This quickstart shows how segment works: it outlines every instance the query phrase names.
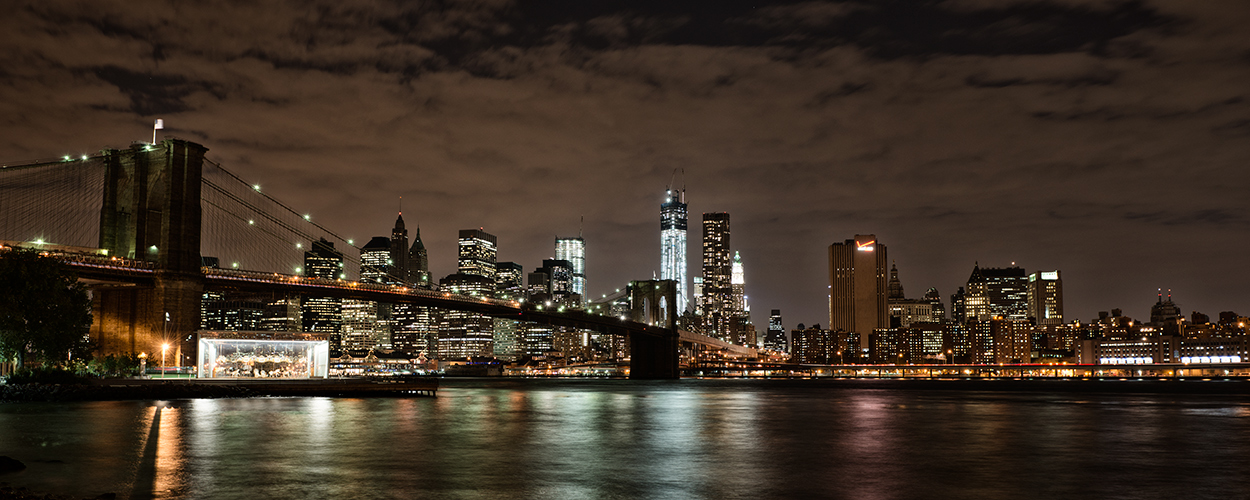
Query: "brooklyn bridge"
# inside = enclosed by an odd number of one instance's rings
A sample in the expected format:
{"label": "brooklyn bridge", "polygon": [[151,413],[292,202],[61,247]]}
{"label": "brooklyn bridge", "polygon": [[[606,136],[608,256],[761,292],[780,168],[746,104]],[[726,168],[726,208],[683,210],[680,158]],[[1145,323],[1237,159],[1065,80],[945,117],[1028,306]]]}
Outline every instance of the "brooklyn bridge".
{"label": "brooklyn bridge", "polygon": [[345,272],[337,279],[300,275],[303,251],[322,239],[343,248],[359,249],[349,241],[207,158],[205,146],[179,139],[167,139],[155,144],[137,143],[126,149],[105,149],[98,154],[33,161],[0,167],[0,246],[35,249],[70,266],[92,292],[93,320],[90,335],[102,353],[161,352],[162,346],[172,344],[184,354],[193,354],[201,327],[201,300],[206,292],[233,293],[245,292],[304,297],[327,297],[410,305],[569,328],[627,339],[630,378],[677,378],[679,371],[679,350],[684,343],[749,356],[751,350],[676,328],[675,287],[662,287],[632,297],[628,314],[611,314],[595,309],[549,309],[520,300],[346,279],[359,276],[364,263],[345,252]]}

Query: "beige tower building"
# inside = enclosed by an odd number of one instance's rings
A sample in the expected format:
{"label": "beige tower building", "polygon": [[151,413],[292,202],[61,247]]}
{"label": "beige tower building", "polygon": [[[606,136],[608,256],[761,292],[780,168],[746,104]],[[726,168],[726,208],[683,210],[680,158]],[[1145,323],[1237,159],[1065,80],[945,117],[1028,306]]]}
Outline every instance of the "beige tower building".
{"label": "beige tower building", "polygon": [[829,292],[830,330],[842,330],[859,334],[861,348],[868,349],[871,335],[875,329],[889,327],[887,300],[888,291],[887,278],[887,256],[886,247],[878,242],[875,235],[857,235],[852,239],[829,246],[830,287]]}

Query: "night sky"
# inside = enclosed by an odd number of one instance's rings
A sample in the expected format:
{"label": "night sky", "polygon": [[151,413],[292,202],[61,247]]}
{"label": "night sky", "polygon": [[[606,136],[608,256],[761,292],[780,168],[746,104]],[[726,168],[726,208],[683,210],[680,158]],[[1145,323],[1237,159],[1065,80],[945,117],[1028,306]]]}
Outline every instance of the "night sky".
{"label": "night sky", "polygon": [[1112,307],[1146,319],[1158,288],[1171,288],[1184,313],[1250,312],[1250,230],[1250,3],[1241,0],[848,2],[480,1],[179,2],[18,0],[7,2],[0,23],[0,158],[5,163],[91,152],[150,139],[153,119],[164,118],[168,135],[208,146],[209,157],[347,238],[388,235],[401,197],[408,228],[420,225],[435,278],[454,272],[456,230],[481,227],[499,237],[499,258],[533,268],[552,255],[554,237],[576,235],[584,215],[589,291],[596,297],[633,279],[650,279],[659,269],[659,206],[675,169],[683,169],[690,207],[689,276],[700,276],[701,213],[726,211],[732,216],[732,246],[743,255],[754,324],[763,329],[770,309],[781,308],[787,325],[827,323],[827,246],[858,234],[876,233],[897,265],[909,298],[936,286],[946,302],[975,265],[1063,271],[1066,318],[1087,320]]}

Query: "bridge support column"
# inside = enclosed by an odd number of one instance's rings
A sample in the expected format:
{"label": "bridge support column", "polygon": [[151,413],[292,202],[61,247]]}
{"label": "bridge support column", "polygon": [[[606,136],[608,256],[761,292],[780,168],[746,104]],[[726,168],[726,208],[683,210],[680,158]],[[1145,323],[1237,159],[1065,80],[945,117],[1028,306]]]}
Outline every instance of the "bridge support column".
{"label": "bridge support column", "polygon": [[111,287],[94,290],[92,338],[98,345],[100,354],[147,353],[150,367],[160,362],[162,346],[168,345],[165,354],[166,365],[179,366],[183,354],[193,355],[195,351],[193,333],[199,329],[203,279],[201,272],[201,176],[206,148],[193,142],[169,139],[153,147],[138,144],[126,150],[106,150],[102,154],[106,169],[100,228],[100,247],[108,250],[111,256],[155,262],[156,271],[152,286],[141,288]]}
{"label": "bridge support column", "polygon": [[151,287],[107,287],[93,290],[93,321],[91,336],[101,355],[147,353],[149,367],[159,365],[162,348],[166,345],[165,359],[168,366],[178,366],[195,360],[184,359],[182,355],[193,356],[196,348],[194,334],[200,327],[200,304],[203,291],[203,281],[201,276],[159,271]]}

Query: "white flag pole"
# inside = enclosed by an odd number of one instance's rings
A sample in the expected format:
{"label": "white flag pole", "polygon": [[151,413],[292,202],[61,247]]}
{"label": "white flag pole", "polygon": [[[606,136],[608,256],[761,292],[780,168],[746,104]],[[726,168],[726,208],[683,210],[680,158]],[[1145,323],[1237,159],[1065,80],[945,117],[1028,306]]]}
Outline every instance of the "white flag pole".
{"label": "white flag pole", "polygon": [[156,143],[157,130],[164,128],[163,123],[163,119],[156,119],[154,124],[152,144],[155,145]]}

